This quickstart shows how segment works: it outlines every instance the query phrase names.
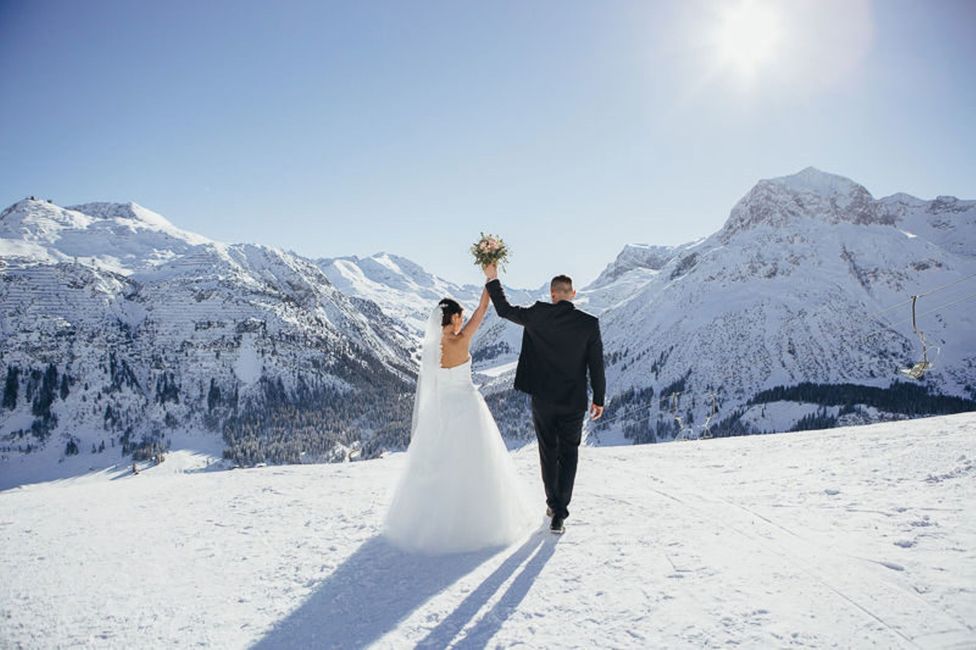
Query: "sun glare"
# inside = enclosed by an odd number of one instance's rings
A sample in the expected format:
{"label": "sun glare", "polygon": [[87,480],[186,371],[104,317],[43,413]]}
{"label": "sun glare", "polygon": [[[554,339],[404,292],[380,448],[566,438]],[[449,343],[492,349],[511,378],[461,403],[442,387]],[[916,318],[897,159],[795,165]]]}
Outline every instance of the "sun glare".
{"label": "sun glare", "polygon": [[759,74],[763,67],[771,63],[783,39],[783,20],[774,4],[755,0],[742,0],[727,7],[721,15],[715,33],[715,43],[720,64],[730,72],[744,78],[750,78]]}

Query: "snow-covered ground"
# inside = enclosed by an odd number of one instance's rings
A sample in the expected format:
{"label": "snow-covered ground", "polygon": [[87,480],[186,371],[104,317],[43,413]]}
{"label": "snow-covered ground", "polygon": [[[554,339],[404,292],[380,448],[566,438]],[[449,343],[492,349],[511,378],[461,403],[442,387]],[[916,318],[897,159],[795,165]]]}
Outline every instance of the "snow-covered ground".
{"label": "snow-covered ground", "polygon": [[[61,450],[49,445],[40,450],[14,458],[0,465],[0,495],[6,490],[17,487],[28,488],[32,484],[51,486],[60,484],[71,485],[124,478],[130,474],[133,464],[131,456],[118,457],[115,453],[105,454],[82,454],[62,457]],[[232,463],[222,460],[223,440],[216,434],[203,434],[186,431],[175,431],[171,436],[172,450],[166,452],[164,464],[152,468],[152,461],[140,461],[135,463],[140,471],[149,468],[154,475],[218,470],[227,469]]]}
{"label": "snow-covered ground", "polygon": [[[355,464],[283,466],[227,471],[175,473],[162,465],[133,476],[46,483],[0,492],[0,644],[4,647],[139,647],[209,645],[219,647],[511,647],[788,647],[973,648],[976,640],[976,413],[823,431],[632,447],[582,447],[577,489],[564,537],[544,531],[540,488],[540,530],[513,548],[442,557],[405,556],[377,537],[386,497],[404,461],[403,454]],[[515,452],[523,479],[539,485],[534,447]]]}

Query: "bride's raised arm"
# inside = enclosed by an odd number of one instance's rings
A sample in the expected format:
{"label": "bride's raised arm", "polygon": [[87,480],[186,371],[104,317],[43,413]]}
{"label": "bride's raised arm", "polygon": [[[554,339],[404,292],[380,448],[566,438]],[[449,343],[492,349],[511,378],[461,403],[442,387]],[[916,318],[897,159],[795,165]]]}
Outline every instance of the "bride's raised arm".
{"label": "bride's raised arm", "polygon": [[489,295],[486,288],[484,289],[481,296],[480,302],[465,325],[463,326],[461,335],[469,339],[476,333],[483,321],[490,301]]}

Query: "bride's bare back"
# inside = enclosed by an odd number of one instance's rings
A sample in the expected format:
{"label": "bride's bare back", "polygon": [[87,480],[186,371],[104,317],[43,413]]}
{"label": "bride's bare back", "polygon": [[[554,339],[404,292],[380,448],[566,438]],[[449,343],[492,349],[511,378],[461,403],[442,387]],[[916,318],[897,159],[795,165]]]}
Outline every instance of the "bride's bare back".
{"label": "bride's bare back", "polygon": [[469,348],[474,335],[483,321],[489,302],[488,290],[484,290],[478,307],[473,313],[470,319],[462,326],[463,314],[456,314],[452,323],[444,327],[442,341],[441,367],[447,369],[459,366],[467,362],[470,357]]}

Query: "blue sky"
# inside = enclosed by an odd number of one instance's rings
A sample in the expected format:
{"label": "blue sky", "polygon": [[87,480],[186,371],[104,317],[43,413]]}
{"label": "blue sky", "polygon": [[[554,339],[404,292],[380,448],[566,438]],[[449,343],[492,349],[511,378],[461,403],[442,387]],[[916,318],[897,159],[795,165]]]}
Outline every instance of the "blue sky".
{"label": "blue sky", "polygon": [[[537,286],[559,271],[587,282],[628,242],[676,244],[709,234],[721,226],[733,204],[760,178],[790,174],[808,165],[850,176],[879,197],[902,190],[928,199],[942,193],[976,199],[976,38],[976,2],[964,1],[859,0],[775,3],[711,2],[428,2],[64,2],[0,0],[0,201],[5,205],[33,193],[63,205],[94,200],[135,201],[168,216],[176,225],[221,240],[267,243],[316,257],[389,251],[402,254],[453,280],[478,280],[466,249],[483,229],[504,235],[514,249],[509,280],[519,286]],[[747,34],[728,39],[729,16],[744,13]]]}

